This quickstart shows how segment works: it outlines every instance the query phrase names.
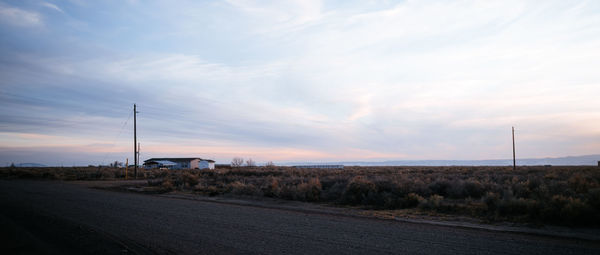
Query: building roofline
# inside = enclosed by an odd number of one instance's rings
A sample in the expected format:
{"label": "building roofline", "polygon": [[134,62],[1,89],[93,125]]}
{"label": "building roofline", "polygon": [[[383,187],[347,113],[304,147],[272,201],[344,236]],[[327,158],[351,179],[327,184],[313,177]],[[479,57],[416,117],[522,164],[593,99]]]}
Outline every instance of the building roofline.
{"label": "building roofline", "polygon": [[213,163],[216,161],[209,159],[204,159],[196,157],[189,157],[187,158],[151,158],[144,161],[144,162],[157,161],[162,160],[166,160],[175,162],[188,161],[195,160],[197,159],[201,161],[207,161]]}

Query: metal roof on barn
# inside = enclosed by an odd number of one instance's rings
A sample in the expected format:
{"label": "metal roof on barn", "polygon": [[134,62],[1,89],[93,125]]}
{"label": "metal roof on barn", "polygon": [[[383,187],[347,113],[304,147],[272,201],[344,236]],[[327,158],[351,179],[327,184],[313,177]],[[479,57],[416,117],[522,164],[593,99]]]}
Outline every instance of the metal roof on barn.
{"label": "metal roof on barn", "polygon": [[143,161],[146,162],[150,162],[155,161],[153,162],[161,161],[180,162],[187,162],[198,159],[198,160],[203,161],[205,161],[213,163],[215,162],[214,160],[198,158],[150,158],[150,159]]}
{"label": "metal roof on barn", "polygon": [[173,166],[177,164],[177,163],[171,161],[165,160],[159,160],[155,161],[152,161],[164,166]]}

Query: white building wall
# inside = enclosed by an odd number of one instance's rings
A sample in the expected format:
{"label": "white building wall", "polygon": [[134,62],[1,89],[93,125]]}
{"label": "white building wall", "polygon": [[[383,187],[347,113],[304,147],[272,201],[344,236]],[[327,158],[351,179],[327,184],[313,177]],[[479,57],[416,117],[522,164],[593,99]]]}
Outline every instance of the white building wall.
{"label": "white building wall", "polygon": [[188,168],[193,169],[199,168],[199,164],[200,160],[199,159],[195,159],[190,162],[190,167]]}
{"label": "white building wall", "polygon": [[214,162],[202,161],[201,160],[198,164],[198,168],[201,169],[214,169]]}

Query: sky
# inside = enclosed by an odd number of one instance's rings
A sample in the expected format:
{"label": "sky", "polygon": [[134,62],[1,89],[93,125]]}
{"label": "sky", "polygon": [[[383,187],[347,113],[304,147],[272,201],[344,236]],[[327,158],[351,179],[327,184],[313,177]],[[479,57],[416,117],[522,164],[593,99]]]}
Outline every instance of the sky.
{"label": "sky", "polygon": [[133,103],[137,104],[137,129],[141,161],[153,157],[202,157],[228,164],[233,157],[251,158],[258,162],[316,162],[450,159],[471,160],[512,158],[511,126],[515,127],[517,157],[524,158],[600,154],[600,1],[508,1],[376,1],[318,1],[314,0],[266,1],[121,1],[53,1],[0,1],[0,164],[32,162],[50,165],[94,165],[133,159]]}

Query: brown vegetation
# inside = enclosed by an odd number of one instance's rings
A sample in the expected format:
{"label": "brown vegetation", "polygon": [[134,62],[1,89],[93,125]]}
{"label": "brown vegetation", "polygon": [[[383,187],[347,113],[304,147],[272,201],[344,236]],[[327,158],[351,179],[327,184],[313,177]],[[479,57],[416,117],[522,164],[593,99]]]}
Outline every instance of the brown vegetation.
{"label": "brown vegetation", "polygon": [[[475,216],[493,221],[504,220],[542,224],[547,223],[574,226],[600,226],[600,168],[590,166],[540,167],[520,167],[515,171],[510,167],[347,167],[341,170],[303,169],[270,166],[259,168],[242,168],[207,170],[164,170],[142,171],[148,179],[148,185],[161,192],[176,190],[187,191],[211,196],[229,194],[241,196],[269,197],[282,199],[356,206],[368,209],[414,209],[439,213]],[[72,168],[2,168],[0,174],[3,178],[44,178],[74,180],[124,178],[124,169]]]}
{"label": "brown vegetation", "polygon": [[600,226],[600,184],[600,170],[596,167],[522,167],[515,171],[508,167],[347,167],[343,170],[298,169],[271,166],[262,168],[237,168],[229,170],[174,171],[165,176],[157,178],[173,183],[172,189],[185,190],[211,196],[227,194],[277,198],[291,200],[328,203],[340,205],[360,206],[366,209],[396,209],[415,208],[439,213],[465,215],[484,218],[491,221],[506,220],[541,224],[546,223],[575,226]]}
{"label": "brown vegetation", "polygon": [[[62,180],[68,181],[79,180],[118,180],[125,179],[126,175],[126,168],[104,167],[95,167],[91,166],[89,167],[4,167],[0,168],[0,178],[5,179],[39,179]],[[138,168],[138,178],[144,179],[150,177],[154,178],[159,175],[156,173],[164,172],[164,170],[146,170]],[[128,170],[127,175],[129,179],[133,179],[134,170],[130,167]]]}

